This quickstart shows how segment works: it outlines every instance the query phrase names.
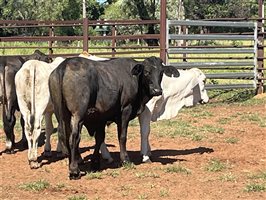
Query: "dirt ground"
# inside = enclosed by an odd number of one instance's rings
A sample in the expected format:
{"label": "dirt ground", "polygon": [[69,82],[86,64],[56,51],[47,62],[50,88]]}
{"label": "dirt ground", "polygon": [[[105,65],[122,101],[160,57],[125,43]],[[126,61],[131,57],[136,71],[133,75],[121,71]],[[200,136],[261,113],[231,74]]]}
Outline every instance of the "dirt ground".
{"label": "dirt ground", "polygon": [[[163,137],[153,133],[152,128],[150,139],[152,150],[152,164],[142,164],[139,152],[140,140],[138,128],[134,126],[129,127],[129,138],[127,144],[130,158],[134,165],[119,167],[119,148],[114,127],[109,129],[108,134],[113,134],[113,137],[107,137],[107,143],[115,162],[109,165],[102,159],[101,172],[84,176],[79,180],[69,180],[67,159],[57,160],[55,150],[52,157],[48,159],[40,156],[42,167],[35,170],[30,169],[27,160],[27,150],[17,149],[15,154],[9,155],[3,152],[5,147],[3,130],[0,129],[0,149],[1,153],[0,158],[0,199],[17,200],[54,200],[77,200],[90,199],[94,200],[117,199],[154,199],[207,200],[211,199],[220,200],[242,199],[255,200],[266,199],[266,179],[266,129],[265,125],[266,115],[266,109],[265,104],[253,105],[229,104],[231,105],[219,104],[213,106],[205,106],[204,112],[212,113],[210,117],[197,118],[195,121],[191,120],[191,113],[182,112],[175,120],[184,120],[196,127],[203,124],[223,127],[222,133],[210,134],[201,140],[193,140],[188,137]],[[80,145],[85,164],[79,167],[84,171],[89,171],[90,165],[90,156],[93,152],[92,147],[95,141],[83,138]],[[223,168],[219,170],[211,170],[210,165],[216,160],[223,164]],[[241,120],[244,115],[255,114],[262,117],[258,120],[253,119],[247,120]],[[30,187],[34,182],[38,186],[38,182],[48,184],[38,190]],[[56,145],[56,137],[53,137],[52,144],[54,150]],[[256,186],[265,188],[257,192]],[[222,124],[221,119],[230,119],[226,122]],[[39,156],[43,150],[43,146],[39,148]]]}

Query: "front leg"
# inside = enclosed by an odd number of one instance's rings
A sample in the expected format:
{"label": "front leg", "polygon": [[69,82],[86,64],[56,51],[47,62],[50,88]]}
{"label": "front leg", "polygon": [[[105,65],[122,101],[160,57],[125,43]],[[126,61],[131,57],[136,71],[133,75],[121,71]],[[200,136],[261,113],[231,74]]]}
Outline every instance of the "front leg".
{"label": "front leg", "polygon": [[130,118],[130,116],[132,111],[132,107],[130,106],[128,106],[122,110],[122,113],[121,118],[117,123],[118,136],[120,149],[120,159],[122,163],[130,162],[130,161],[126,148],[127,134],[127,130]]}
{"label": "front leg", "polygon": [[146,162],[151,162],[150,158],[151,154],[151,150],[149,142],[150,127],[151,117],[151,113],[147,107],[145,107],[145,109],[138,117],[140,125],[141,141],[141,155],[143,156],[142,161],[143,162],[148,163]]}

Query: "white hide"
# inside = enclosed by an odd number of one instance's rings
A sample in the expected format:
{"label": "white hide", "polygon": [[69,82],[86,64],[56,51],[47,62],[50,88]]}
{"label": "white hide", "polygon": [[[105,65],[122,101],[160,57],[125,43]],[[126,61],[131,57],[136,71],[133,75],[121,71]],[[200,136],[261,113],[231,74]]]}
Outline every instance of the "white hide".
{"label": "white hide", "polygon": [[[38,139],[41,133],[41,121],[45,115],[46,133],[45,152],[50,154],[51,150],[50,139],[50,135],[52,134],[53,128],[52,120],[53,108],[50,98],[50,94],[48,85],[49,77],[51,73],[60,63],[64,61],[64,58],[58,57],[51,63],[47,63],[42,61],[34,60],[30,60],[24,63],[20,70],[16,73],[15,80],[16,90],[19,108],[25,121],[25,133],[28,143],[28,159],[30,162],[32,168],[38,168],[37,155]],[[32,128],[31,118],[34,117],[34,123]],[[59,145],[57,151],[61,151]]]}

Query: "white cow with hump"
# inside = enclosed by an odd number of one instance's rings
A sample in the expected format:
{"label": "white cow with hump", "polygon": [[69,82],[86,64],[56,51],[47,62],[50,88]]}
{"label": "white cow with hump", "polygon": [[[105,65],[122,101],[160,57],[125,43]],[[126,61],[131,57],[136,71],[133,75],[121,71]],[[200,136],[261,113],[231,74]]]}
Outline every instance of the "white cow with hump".
{"label": "white cow with hump", "polygon": [[[50,137],[52,133],[53,129],[52,118],[53,110],[53,106],[50,99],[50,95],[48,85],[49,76],[54,69],[65,59],[61,57],[57,57],[52,63],[47,63],[42,61],[34,60],[30,60],[24,63],[20,70],[16,73],[15,80],[16,90],[18,102],[19,107],[25,122],[25,133],[28,143],[28,157],[29,163],[31,168],[38,168],[39,164],[37,161],[37,156],[38,140],[41,133],[41,123],[44,116],[45,116],[46,131],[46,140],[44,150],[46,156],[51,156],[51,150]],[[60,152],[61,150],[59,143],[58,142],[57,151]]]}
{"label": "white cow with hump", "polygon": [[[164,74],[162,79],[161,86],[163,90],[163,94],[161,96],[153,97],[146,105],[144,110],[138,117],[140,125],[141,139],[141,155],[143,156],[142,161],[145,162],[150,162],[151,150],[149,142],[150,123],[161,120],[170,119],[176,117],[179,111],[182,107],[187,106],[185,107],[193,106],[199,103],[206,103],[210,100],[205,89],[205,81],[206,77],[200,69],[196,68],[193,68],[189,70],[179,70],[180,76],[178,77],[169,77]],[[101,148],[102,156],[103,158],[108,160],[108,162],[112,162],[113,160],[105,144],[102,144]]]}

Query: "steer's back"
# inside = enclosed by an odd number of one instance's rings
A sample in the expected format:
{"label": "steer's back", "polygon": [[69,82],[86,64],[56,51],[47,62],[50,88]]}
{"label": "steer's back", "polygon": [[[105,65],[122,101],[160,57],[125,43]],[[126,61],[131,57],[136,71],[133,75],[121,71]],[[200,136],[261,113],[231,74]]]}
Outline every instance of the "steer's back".
{"label": "steer's back", "polygon": [[49,102],[50,94],[49,96],[48,82],[49,76],[52,70],[53,70],[48,63],[41,61],[34,60],[30,60],[25,62],[22,67],[16,75],[15,79],[16,89],[18,100],[19,106],[23,115],[31,113],[34,109],[40,116],[46,108]]}

